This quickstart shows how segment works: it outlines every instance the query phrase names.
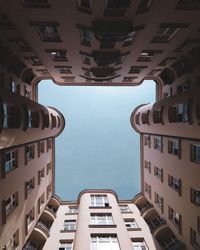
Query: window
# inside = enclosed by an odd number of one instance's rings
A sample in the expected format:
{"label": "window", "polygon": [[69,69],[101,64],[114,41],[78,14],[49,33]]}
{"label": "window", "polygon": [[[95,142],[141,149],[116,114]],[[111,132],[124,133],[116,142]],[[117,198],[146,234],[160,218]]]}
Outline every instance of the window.
{"label": "window", "polygon": [[69,207],[69,209],[68,213],[77,214],[78,212],[78,207]]}
{"label": "window", "polygon": [[47,153],[52,147],[52,139],[47,139]]}
{"label": "window", "polygon": [[38,202],[38,213],[40,213],[41,209],[45,202],[45,200],[44,193],[39,197]]}
{"label": "window", "polygon": [[109,207],[109,203],[108,200],[107,195],[91,195],[91,206],[96,207]]}
{"label": "window", "polygon": [[65,50],[46,50],[49,54],[53,61],[68,61],[67,58],[67,51]]}
{"label": "window", "polygon": [[31,65],[36,66],[41,66],[42,64],[39,58],[35,56],[30,56],[32,57],[27,57],[25,58]]}
{"label": "window", "polygon": [[48,0],[23,0],[24,6],[27,7],[39,8],[43,8],[50,7]]}
{"label": "window", "polygon": [[48,199],[52,191],[52,189],[51,182],[47,187],[47,199]]}
{"label": "window", "polygon": [[47,172],[46,170],[47,174],[48,175],[51,170],[52,166],[51,167],[52,163],[51,162],[47,164]]}
{"label": "window", "polygon": [[28,128],[38,128],[39,126],[39,112],[35,111],[28,110]]}
{"label": "window", "polygon": [[25,146],[25,163],[33,159],[34,159],[35,155],[35,146],[33,145],[27,145],[29,146]]}
{"label": "window", "polygon": [[152,42],[167,42],[172,39],[175,34],[181,29],[175,25],[174,27],[174,25],[162,24],[159,28],[155,34],[152,39]]}
{"label": "window", "polygon": [[189,82],[186,82],[182,84],[177,86],[177,93],[181,93],[185,92],[189,90]]}
{"label": "window", "polygon": [[29,98],[27,99],[31,99],[31,90],[26,87],[28,86],[24,86],[24,97]]}
{"label": "window", "polygon": [[64,223],[64,230],[67,231],[72,231],[76,230],[76,220],[65,220]]}
{"label": "window", "polygon": [[175,8],[175,9],[182,10],[199,10],[200,8],[200,1],[198,0],[179,0]]}
{"label": "window", "polygon": [[172,122],[188,122],[188,107],[187,103],[181,103],[170,107],[169,110],[169,121]]}
{"label": "window", "polygon": [[10,241],[10,245],[12,246],[12,249],[16,249],[18,247],[19,243],[19,230],[17,230],[13,235]]}
{"label": "window", "polygon": [[198,145],[191,145],[191,149],[190,152],[191,156],[191,160],[197,163],[200,163],[200,144]]}
{"label": "window", "polygon": [[128,205],[119,205],[119,206],[121,213],[131,212],[129,211],[131,211]]}
{"label": "window", "polygon": [[152,61],[154,57],[160,53],[161,53],[161,51],[147,50],[143,50],[143,52],[142,50],[138,59],[138,61],[143,62],[147,62]]}
{"label": "window", "polygon": [[169,207],[169,218],[172,223],[176,226],[176,228],[180,229],[179,230],[180,232],[181,224],[181,215],[176,212],[173,208]]}
{"label": "window", "polygon": [[200,206],[200,190],[195,189],[191,188],[190,191],[190,199],[193,204],[197,206]]}
{"label": "window", "polygon": [[82,60],[84,64],[86,64],[90,65],[91,63],[91,56],[84,54],[82,54]]}
{"label": "window", "polygon": [[91,45],[92,35],[91,31],[84,29],[80,29],[81,43],[82,45],[90,47]]}
{"label": "window", "polygon": [[16,206],[17,208],[18,202],[18,192],[15,193],[9,197],[6,201],[2,202],[4,203],[3,207],[5,208],[5,212],[4,210],[6,216],[7,216],[13,211]]}
{"label": "window", "polygon": [[161,109],[159,110],[154,110],[153,113],[153,122],[157,124],[158,123],[163,123],[163,110]]}
{"label": "window", "polygon": [[30,47],[29,46],[26,42],[26,41],[22,39],[18,39],[16,40],[11,40],[9,41],[13,46],[22,51],[30,51]]}
{"label": "window", "polygon": [[156,149],[160,151],[162,151],[162,137],[161,136],[158,136],[154,137],[154,149]]}
{"label": "window", "polygon": [[40,185],[40,182],[41,184],[43,177],[44,179],[45,173],[44,172],[44,168],[38,171],[38,185]]}
{"label": "window", "polygon": [[181,179],[176,178],[172,176],[168,175],[168,185],[181,195],[181,185],[182,187],[181,183],[182,185],[181,180]]}
{"label": "window", "polygon": [[111,214],[91,214],[90,220],[90,224],[93,225],[113,225],[113,221],[112,216]]}
{"label": "window", "polygon": [[130,230],[134,229],[138,229],[138,226],[135,220],[133,219],[125,219],[125,224],[127,229]]}
{"label": "window", "polygon": [[151,200],[151,185],[148,185],[146,182],[145,185],[145,192],[149,197]]}
{"label": "window", "polygon": [[163,181],[163,169],[156,166],[154,166],[154,175],[161,180],[162,183]]}
{"label": "window", "polygon": [[175,139],[173,140],[168,140],[168,153],[175,155],[180,156],[181,150],[180,145],[180,141],[179,139]]}
{"label": "window", "polygon": [[15,93],[20,94],[20,84],[16,83],[15,81],[11,81],[11,92]]}
{"label": "window", "polygon": [[35,25],[33,22],[33,25],[35,29],[39,35],[41,39],[42,40],[46,42],[60,42],[61,40],[59,36],[58,30],[58,26],[60,25],[56,24],[43,24]]}
{"label": "window", "polygon": [[128,73],[131,74],[137,74],[141,73],[143,69],[147,68],[147,66],[131,66],[131,67]]}
{"label": "window", "polygon": [[162,213],[163,212],[164,206],[164,204],[163,197],[162,197],[157,193],[155,193],[155,202],[160,209]]}
{"label": "window", "polygon": [[39,142],[38,143],[38,156],[39,156],[45,152],[45,142],[43,141]]}
{"label": "window", "polygon": [[120,250],[119,245],[117,238],[117,236],[113,235],[92,235],[91,238],[91,250]]}
{"label": "window", "polygon": [[59,72],[61,74],[72,74],[72,70],[71,72],[72,67],[70,66],[55,66],[55,67]]}
{"label": "window", "polygon": [[18,151],[16,150],[12,150],[10,151],[6,151],[4,154],[5,159],[4,160],[4,165],[3,169],[4,167],[3,172],[4,174],[8,173],[14,169],[18,167]]}
{"label": "window", "polygon": [[142,113],[142,119],[141,117],[142,120],[143,125],[144,124],[148,124],[149,122],[149,111],[145,112],[147,113]]}
{"label": "window", "polygon": [[80,2],[80,7],[83,8],[90,9],[91,7],[91,0],[79,0]]}
{"label": "window", "polygon": [[27,198],[28,194],[34,189],[35,183],[35,178],[34,177],[25,182],[25,198]]}
{"label": "window", "polygon": [[71,241],[61,240],[59,247],[59,250],[72,250],[73,244],[73,242]]}
{"label": "window", "polygon": [[149,147],[150,149],[151,143],[151,136],[149,135],[144,135],[144,145]]}
{"label": "window", "polygon": [[144,165],[145,169],[147,169],[150,174],[151,172],[151,162],[150,161],[146,161],[146,159]]}
{"label": "window", "polygon": [[3,120],[3,126],[4,130],[6,128],[14,129],[15,128],[19,128],[20,126],[20,111],[18,107],[16,106],[9,106],[8,104],[4,103],[3,104],[3,111],[4,115]]}
{"label": "window", "polygon": [[33,221],[34,221],[35,215],[35,211],[34,210],[36,209],[32,208],[30,212],[26,215],[26,234],[28,234],[28,231],[31,226]]}
{"label": "window", "polygon": [[132,239],[132,243],[133,247],[134,250],[147,250],[148,249],[146,244],[143,239],[138,239],[140,240],[136,239]]}
{"label": "window", "polygon": [[195,230],[194,231],[191,227],[190,230],[190,240],[191,244],[194,248],[195,249],[200,249],[200,239],[198,235]]}

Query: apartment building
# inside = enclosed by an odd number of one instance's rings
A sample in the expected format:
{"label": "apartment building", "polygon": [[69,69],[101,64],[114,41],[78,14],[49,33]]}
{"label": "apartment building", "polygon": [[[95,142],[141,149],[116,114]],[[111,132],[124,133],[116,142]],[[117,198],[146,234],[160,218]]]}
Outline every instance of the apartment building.
{"label": "apartment building", "polygon": [[[1,0],[0,5],[0,152],[1,168],[0,191],[1,214],[0,225],[0,249],[52,249],[72,249],[101,249],[108,246],[113,249],[200,249],[200,126],[200,76],[199,72],[200,54],[200,31],[199,23],[200,1],[178,0],[161,1],[157,0],[104,0],[67,0],[15,0]],[[153,79],[156,83],[156,102],[152,104],[142,104],[134,110],[131,116],[131,124],[141,137],[141,193],[131,201],[118,201],[116,193],[106,190],[93,190],[83,191],[75,202],[63,202],[55,194],[54,182],[55,168],[55,139],[62,131],[65,125],[64,116],[56,109],[38,104],[38,83],[43,79],[52,79],[56,84],[70,86],[137,86],[145,79]],[[109,204],[112,208],[94,208],[97,199]],[[108,223],[113,222],[112,227],[98,227],[98,220]],[[123,205],[129,207],[131,213],[121,213],[119,208]],[[127,224],[133,225],[134,230],[127,230]],[[135,230],[135,223],[139,229]]]}
{"label": "apartment building", "polygon": [[[119,201],[116,193],[110,190],[85,190],[80,193],[76,202],[64,202],[57,199],[59,206],[56,212],[56,217],[52,225],[50,232],[50,237],[47,238],[43,237],[43,250],[50,249],[80,249],[84,250],[107,249],[125,249],[129,250],[136,249],[162,249],[154,243],[153,238],[147,224],[140,214],[139,210],[133,201]],[[24,249],[31,249],[30,246],[36,247],[39,241],[38,239],[42,237],[44,230],[42,227],[38,230],[33,232],[35,239],[31,234],[31,238],[25,245]]]}

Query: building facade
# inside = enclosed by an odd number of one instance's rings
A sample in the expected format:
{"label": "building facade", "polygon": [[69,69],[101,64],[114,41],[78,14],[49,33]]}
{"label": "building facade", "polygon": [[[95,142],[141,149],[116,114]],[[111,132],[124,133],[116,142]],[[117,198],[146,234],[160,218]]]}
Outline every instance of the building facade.
{"label": "building facade", "polygon": [[[1,168],[0,191],[0,249],[73,249],[131,249],[200,249],[200,95],[200,31],[199,23],[200,1],[174,0],[163,1],[155,0],[101,0],[58,0],[1,0],[0,5],[0,156]],[[64,116],[56,109],[38,104],[38,83],[43,79],[52,79],[57,85],[76,86],[135,86],[141,84],[144,79],[153,79],[156,83],[156,101],[152,104],[142,104],[135,109],[131,116],[131,124],[141,137],[141,192],[132,201],[119,201],[115,192],[107,190],[89,190],[81,192],[76,202],[63,202],[55,194],[55,139],[65,127]]]}

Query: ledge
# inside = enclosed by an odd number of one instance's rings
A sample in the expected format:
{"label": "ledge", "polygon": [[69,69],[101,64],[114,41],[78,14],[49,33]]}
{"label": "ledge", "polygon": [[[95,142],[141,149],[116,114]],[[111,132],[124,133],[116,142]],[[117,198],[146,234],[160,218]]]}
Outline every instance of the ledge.
{"label": "ledge", "polygon": [[89,206],[89,209],[112,209],[112,207],[110,206],[106,207],[100,206]]}
{"label": "ledge", "polygon": [[100,225],[96,224],[92,225],[94,224],[89,224],[88,227],[91,228],[116,228],[117,226],[116,224],[112,224],[108,225],[106,224],[102,225],[104,224]]}
{"label": "ledge", "polygon": [[64,230],[60,230],[60,233],[75,233],[77,231],[75,230],[66,230],[62,229]]}

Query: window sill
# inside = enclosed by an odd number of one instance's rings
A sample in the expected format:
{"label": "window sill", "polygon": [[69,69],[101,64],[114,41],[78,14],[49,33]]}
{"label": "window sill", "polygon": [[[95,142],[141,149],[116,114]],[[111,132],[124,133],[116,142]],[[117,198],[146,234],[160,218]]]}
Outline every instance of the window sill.
{"label": "window sill", "polygon": [[127,228],[128,231],[141,231],[141,228]]}
{"label": "window sill", "polygon": [[103,206],[89,206],[89,209],[111,209],[113,207],[109,206],[107,207]]}
{"label": "window sill", "polygon": [[134,212],[130,211],[121,211],[122,214],[132,214]]}
{"label": "window sill", "polygon": [[65,213],[65,215],[78,215],[78,212],[74,213]]}
{"label": "window sill", "polygon": [[62,229],[64,230],[60,230],[60,233],[75,233],[77,231],[75,230],[68,230]]}
{"label": "window sill", "polygon": [[118,226],[115,224],[109,224],[111,225],[103,224],[99,224],[101,225],[96,224],[92,225],[94,224],[89,224],[89,228],[115,228]]}

